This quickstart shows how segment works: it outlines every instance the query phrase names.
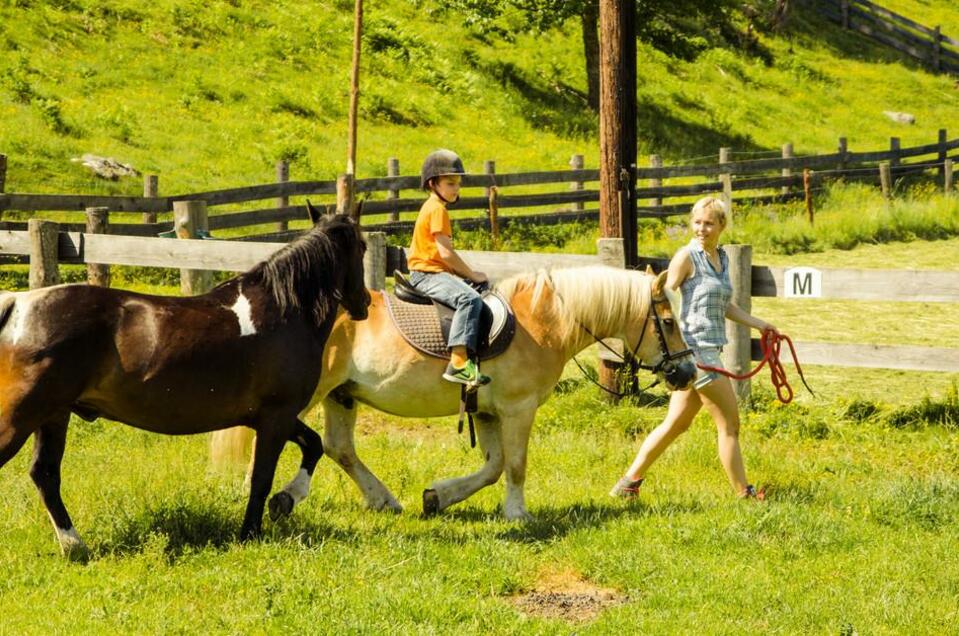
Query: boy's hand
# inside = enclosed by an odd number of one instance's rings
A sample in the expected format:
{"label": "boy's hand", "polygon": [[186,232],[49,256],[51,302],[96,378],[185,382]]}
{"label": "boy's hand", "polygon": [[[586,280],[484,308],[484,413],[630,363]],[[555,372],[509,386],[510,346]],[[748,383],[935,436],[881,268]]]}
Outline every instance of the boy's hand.
{"label": "boy's hand", "polygon": [[488,282],[488,278],[486,274],[482,272],[476,271],[474,269],[471,280],[477,283],[484,283]]}

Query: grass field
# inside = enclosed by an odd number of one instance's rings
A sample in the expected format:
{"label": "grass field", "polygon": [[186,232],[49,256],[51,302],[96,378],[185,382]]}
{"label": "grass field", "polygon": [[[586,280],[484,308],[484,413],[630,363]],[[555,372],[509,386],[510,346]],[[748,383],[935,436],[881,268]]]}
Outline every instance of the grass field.
{"label": "grass field", "polygon": [[[235,541],[246,497],[240,472],[214,473],[208,465],[206,435],[171,439],[105,421],[73,422],[64,466],[64,495],[78,528],[95,554],[87,565],[67,563],[60,558],[48,519],[27,474],[29,451],[24,451],[0,471],[0,634],[79,633],[533,633],[537,634],[596,633],[948,633],[959,621],[959,562],[954,546],[959,538],[959,399],[955,395],[959,375],[813,367],[806,372],[819,398],[801,392],[791,407],[775,405],[767,379],[755,383],[756,406],[744,413],[743,444],[750,477],[770,490],[764,503],[737,501],[731,496],[716,455],[713,425],[704,417],[654,466],[638,503],[613,501],[604,494],[630,461],[643,435],[663,417],[663,406],[608,405],[571,365],[560,390],[540,411],[531,446],[527,495],[534,522],[508,523],[501,519],[502,482],[433,520],[419,517],[419,494],[432,480],[474,471],[480,460],[450,418],[405,421],[362,409],[358,426],[358,451],[407,508],[401,516],[366,511],[353,484],[329,461],[320,462],[311,495],[287,522],[267,524],[264,540],[242,546]],[[884,313],[906,342],[923,345],[936,338],[956,347],[956,307],[891,302],[866,319],[869,303],[825,303],[827,311],[795,313],[785,301],[769,301],[761,314],[799,336],[815,338],[842,316],[848,338],[869,343],[891,331],[876,323]],[[879,266],[903,247],[891,244],[848,253],[862,267]],[[915,253],[947,255],[956,245],[951,241],[911,244]],[[290,450],[283,456],[277,482],[294,474],[298,454]],[[940,405],[904,425],[895,415],[915,411],[924,404]],[[790,257],[812,265],[832,258],[825,253]]]}

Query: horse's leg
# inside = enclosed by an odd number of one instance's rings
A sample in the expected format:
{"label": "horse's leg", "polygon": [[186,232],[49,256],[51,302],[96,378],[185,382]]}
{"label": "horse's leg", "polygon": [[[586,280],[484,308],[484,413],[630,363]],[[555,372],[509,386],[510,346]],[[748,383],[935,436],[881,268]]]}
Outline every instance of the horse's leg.
{"label": "horse's leg", "polygon": [[239,537],[244,541],[259,537],[261,533],[262,519],[267,497],[272,487],[277,463],[286,441],[290,439],[298,421],[294,414],[283,417],[262,418],[256,427],[255,456],[251,479],[250,495]]}
{"label": "horse's leg", "polygon": [[479,490],[496,482],[502,473],[504,462],[500,426],[500,421],[497,417],[480,413],[476,418],[478,440],[485,459],[483,466],[476,472],[466,476],[434,482],[431,487],[423,492],[423,513],[427,516],[438,513],[451,505],[466,499]]}
{"label": "horse's leg", "polygon": [[297,444],[302,450],[302,459],[299,471],[292,481],[270,499],[269,504],[270,519],[276,522],[279,518],[290,515],[294,507],[308,495],[314,470],[324,452],[321,436],[298,419],[294,433],[290,440]]}
{"label": "horse's leg", "polygon": [[504,457],[506,480],[506,498],[504,508],[504,514],[507,519],[514,520],[524,520],[532,518],[526,508],[524,491],[527,463],[528,442],[533,421],[535,417],[536,407],[524,410],[519,409],[502,425],[502,442]]}
{"label": "horse's leg", "polygon": [[89,555],[89,550],[75,529],[61,497],[61,463],[65,448],[67,430],[69,422],[69,411],[48,419],[36,432],[33,457],[30,475],[40,494],[54,527],[63,555],[72,560],[86,560]]}
{"label": "horse's leg", "polygon": [[368,507],[375,510],[387,509],[397,512],[402,512],[402,506],[387,488],[365,465],[357,456],[354,443],[354,433],[356,418],[356,410],[355,403],[343,405],[331,397],[327,397],[323,402],[325,421],[324,450],[353,480],[364,495]]}

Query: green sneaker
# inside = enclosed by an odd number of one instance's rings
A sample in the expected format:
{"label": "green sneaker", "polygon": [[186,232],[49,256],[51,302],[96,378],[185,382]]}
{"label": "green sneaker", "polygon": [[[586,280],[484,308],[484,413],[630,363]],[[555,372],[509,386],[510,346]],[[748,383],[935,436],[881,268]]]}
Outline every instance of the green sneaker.
{"label": "green sneaker", "polygon": [[449,363],[442,377],[451,382],[473,386],[483,386],[487,384],[491,381],[490,377],[479,372],[476,363],[472,360],[468,360],[466,364],[462,369],[458,369]]}

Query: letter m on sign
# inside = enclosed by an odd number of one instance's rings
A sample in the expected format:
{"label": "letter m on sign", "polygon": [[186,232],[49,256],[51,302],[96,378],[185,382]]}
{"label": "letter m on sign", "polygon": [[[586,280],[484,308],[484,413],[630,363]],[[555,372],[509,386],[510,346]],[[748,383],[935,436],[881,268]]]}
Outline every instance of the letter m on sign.
{"label": "letter m on sign", "polygon": [[822,275],[821,271],[813,268],[805,267],[797,267],[785,270],[782,289],[785,297],[817,298],[822,296]]}

